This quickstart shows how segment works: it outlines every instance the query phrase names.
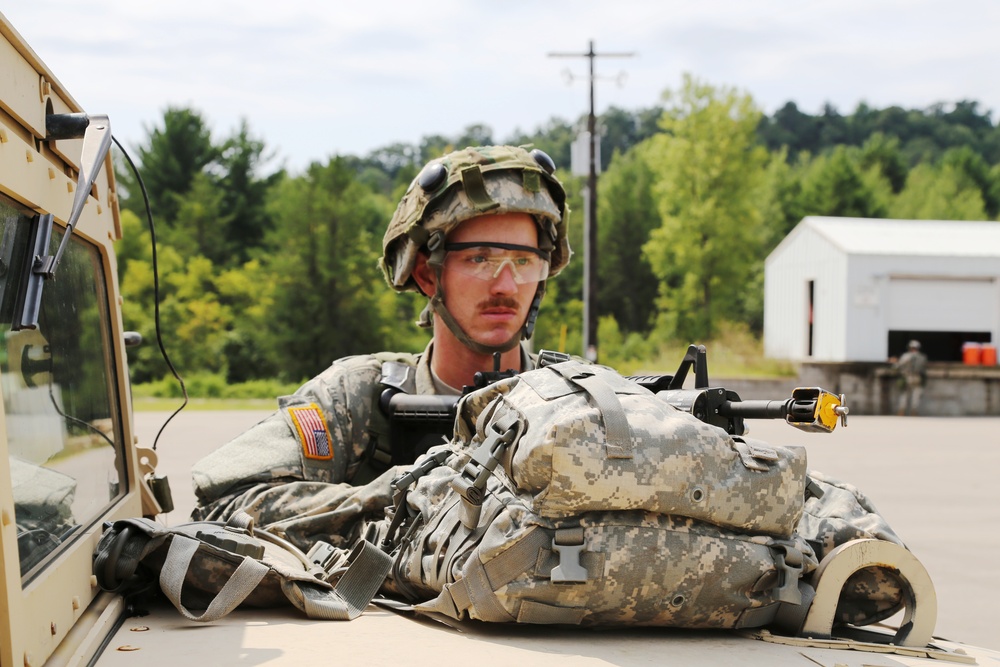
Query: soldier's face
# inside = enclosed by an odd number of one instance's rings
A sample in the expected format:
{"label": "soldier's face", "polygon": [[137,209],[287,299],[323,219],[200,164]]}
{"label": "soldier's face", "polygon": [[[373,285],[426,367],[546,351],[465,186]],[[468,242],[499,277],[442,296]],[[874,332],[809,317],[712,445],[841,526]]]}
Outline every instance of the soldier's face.
{"label": "soldier's face", "polygon": [[[513,273],[516,268],[509,264],[502,267],[496,276],[486,280],[474,278],[454,270],[449,270],[447,260],[442,276],[446,306],[463,330],[474,340],[485,345],[500,345],[510,340],[524,324],[538,285],[537,281],[518,284]],[[474,218],[461,224],[447,236],[447,243],[502,243],[538,248],[538,228],[532,217],[525,213],[508,213]]]}

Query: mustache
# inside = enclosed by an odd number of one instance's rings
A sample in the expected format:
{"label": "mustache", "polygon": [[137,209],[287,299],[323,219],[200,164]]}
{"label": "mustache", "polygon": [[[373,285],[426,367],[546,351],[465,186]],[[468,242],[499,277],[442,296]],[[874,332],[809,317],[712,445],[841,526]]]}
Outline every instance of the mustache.
{"label": "mustache", "polygon": [[518,301],[508,296],[497,296],[480,302],[477,306],[479,310],[483,310],[493,308],[508,308],[517,311],[520,305]]}

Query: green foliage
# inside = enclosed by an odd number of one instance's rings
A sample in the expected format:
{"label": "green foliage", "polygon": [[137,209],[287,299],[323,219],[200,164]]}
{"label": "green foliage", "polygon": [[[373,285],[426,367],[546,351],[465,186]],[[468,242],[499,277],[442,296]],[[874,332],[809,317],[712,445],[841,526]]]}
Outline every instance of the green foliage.
{"label": "green foliage", "polygon": [[628,373],[645,363],[654,356],[658,348],[656,342],[639,332],[622,332],[615,318],[609,315],[599,318],[598,329],[598,339],[601,343],[599,363],[613,367],[621,372]]}
{"label": "green foliage", "polygon": [[[598,274],[601,278],[598,288],[598,312],[610,314],[627,332],[647,331],[656,310],[657,285],[656,276],[642,249],[651,232],[660,225],[660,217],[653,192],[655,180],[654,173],[649,163],[649,144],[642,144],[625,153],[616,153],[608,170],[600,179],[598,203]],[[598,334],[603,346],[604,337]]]}
{"label": "green foliage", "polygon": [[[192,109],[170,107],[164,112],[163,125],[148,129],[149,143],[138,148],[138,160],[142,167],[142,174],[156,218],[170,227],[177,219],[178,196],[187,193],[196,175],[215,160],[219,152],[218,148],[212,143],[210,130],[200,113]],[[137,195],[128,198],[128,204],[138,214],[142,214],[139,208],[141,201]]]}
{"label": "green foliage", "polygon": [[546,296],[542,302],[532,341],[534,350],[548,349],[577,355],[582,351],[583,325],[583,303],[580,298],[571,296],[564,299],[566,285],[561,274],[558,278],[548,280]]}
{"label": "green foliage", "polygon": [[761,339],[744,324],[731,322],[721,322],[715,335],[712,339],[658,340],[655,354],[640,363],[629,362],[625,367],[624,374],[670,374],[676,371],[690,344],[704,344],[708,352],[708,367],[710,378],[735,377],[793,377],[798,374],[795,366],[788,362],[765,358]]}
{"label": "green foliage", "polygon": [[982,220],[987,219],[984,202],[980,190],[975,184],[970,182],[966,175],[950,164],[943,164],[937,167],[926,164],[919,164],[911,172],[906,187],[893,204],[890,212],[892,217],[904,219],[955,220]]}
{"label": "green foliage", "polygon": [[893,193],[898,194],[906,184],[908,169],[900,149],[900,143],[897,137],[888,137],[880,132],[876,132],[867,139],[861,149],[860,160],[860,166],[864,171],[874,170],[889,182]]}
{"label": "green foliage", "polygon": [[716,89],[686,76],[682,90],[665,95],[669,105],[661,122],[664,132],[649,140],[649,162],[657,178],[654,190],[662,221],[643,249],[659,281],[660,304],[659,327],[673,338],[711,338],[715,326],[724,319],[738,317],[745,309],[744,292],[751,273],[751,263],[738,258],[761,256],[764,238],[760,211],[754,206],[767,162],[766,151],[755,143],[760,114],[749,96],[730,89]]}
{"label": "green foliage", "polygon": [[[711,341],[713,374],[730,364],[746,373],[780,374],[783,369],[760,366],[764,258],[805,215],[994,220],[1000,215],[1000,130],[974,101],[916,109],[859,107],[845,116],[828,104],[813,116],[790,102],[768,118],[759,113],[750,96],[688,78],[660,106],[631,111],[611,107],[601,115],[602,171],[598,193],[598,311],[601,361],[623,369],[673,371],[689,341]],[[136,152],[153,205],[159,243],[160,311],[164,346],[199,398],[276,396],[343,355],[386,349],[419,351],[430,335],[413,324],[427,300],[416,294],[398,295],[387,289],[376,265],[383,231],[399,198],[425,161],[457,147],[494,142],[535,145],[555,158],[572,213],[567,227],[576,258],[560,275],[549,280],[532,346],[582,353],[584,179],[569,174],[570,148],[583,121],[552,118],[531,131],[497,139],[490,127],[475,123],[452,135],[428,135],[416,144],[393,143],[361,157],[339,156],[294,175],[272,166],[275,155],[245,122],[217,141],[200,111],[170,107]],[[151,242],[138,182],[117,159],[123,238],[117,245],[125,327],[143,334],[144,345],[127,351],[136,391],[179,397],[156,343]]]}
{"label": "green foliage", "polygon": [[[271,379],[262,379],[236,383],[229,382],[224,375],[200,372],[192,374],[184,378],[185,388],[190,399],[204,399],[209,398],[234,400],[239,399],[269,399],[294,393],[301,382],[289,383]],[[133,395],[137,398],[183,398],[183,393],[180,385],[172,375],[153,381],[132,385]]]}
{"label": "green foliage", "polygon": [[150,236],[143,222],[133,211],[126,209],[121,211],[120,219],[122,230],[122,237],[115,245],[117,260],[117,273],[122,276],[128,263],[133,260],[144,259],[150,259],[151,253]]}
{"label": "green foliage", "polygon": [[830,155],[822,155],[813,160],[806,169],[803,177],[802,196],[803,205],[807,215],[820,215],[850,217],[885,217],[886,211],[875,190],[865,178],[864,172],[859,162],[846,146],[837,146]]}
{"label": "green foliage", "polygon": [[859,147],[875,134],[896,139],[909,167],[923,161],[935,161],[950,148],[968,146],[991,164],[1000,161],[1000,133],[991,120],[989,111],[981,112],[976,102],[960,101],[953,105],[937,104],[923,110],[889,107],[879,110],[861,102],[851,116],[841,116],[831,105],[826,105],[821,113],[814,116],[800,111],[794,102],[789,102],[771,117],[762,119],[758,134],[765,146],[772,151],[786,147],[789,160],[797,160],[802,152],[814,155],[830,151],[839,145]]}
{"label": "green foliage", "polygon": [[229,214],[225,205],[225,194],[205,172],[198,172],[191,180],[188,190],[181,194],[174,194],[176,216],[181,223],[163,229],[162,238],[164,244],[174,248],[183,255],[203,255],[215,264],[222,265],[228,260],[232,250],[227,244],[226,227],[233,222],[233,215]]}
{"label": "green foliage", "polygon": [[269,190],[286,175],[282,169],[269,174],[263,174],[264,166],[273,159],[273,154],[269,153],[263,140],[253,136],[246,120],[242,120],[238,130],[220,145],[217,162],[221,173],[217,183],[222,195],[222,207],[216,225],[222,229],[223,241],[219,245],[220,252],[228,251],[229,255],[215,256],[209,252],[202,252],[218,263],[237,264],[249,260],[254,250],[262,245],[265,236],[273,225],[265,205]]}
{"label": "green foliage", "polygon": [[338,357],[381,349],[387,342],[378,316],[380,312],[378,294],[385,289],[382,276],[377,267],[383,225],[391,217],[392,203],[361,185],[352,170],[338,157],[323,165],[314,162],[303,176],[286,179],[275,187],[268,206],[276,227],[268,238],[269,253],[262,259],[274,283],[274,300],[269,326],[281,376],[287,378],[310,376],[321,370]]}
{"label": "green foliage", "polygon": [[770,252],[801,220],[806,214],[802,196],[802,184],[801,175],[786,160],[786,148],[770,155],[762,176],[762,185],[756,192],[756,205],[764,222],[764,255]]}

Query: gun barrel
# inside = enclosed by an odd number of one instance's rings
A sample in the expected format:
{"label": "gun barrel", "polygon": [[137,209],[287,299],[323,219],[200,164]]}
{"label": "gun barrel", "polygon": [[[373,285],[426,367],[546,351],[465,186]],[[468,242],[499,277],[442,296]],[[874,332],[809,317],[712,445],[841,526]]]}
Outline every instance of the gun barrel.
{"label": "gun barrel", "polygon": [[788,415],[790,400],[760,400],[728,401],[720,406],[719,413],[725,416],[741,417],[745,419],[783,419]]}

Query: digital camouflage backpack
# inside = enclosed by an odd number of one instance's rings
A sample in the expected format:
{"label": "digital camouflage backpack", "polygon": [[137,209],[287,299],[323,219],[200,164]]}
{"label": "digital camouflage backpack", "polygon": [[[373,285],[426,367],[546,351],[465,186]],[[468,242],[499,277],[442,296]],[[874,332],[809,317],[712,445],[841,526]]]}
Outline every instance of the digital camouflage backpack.
{"label": "digital camouflage backpack", "polygon": [[[703,423],[606,367],[568,362],[520,374],[468,395],[460,405],[453,442],[435,449],[395,482],[398,502],[385,520],[369,527],[368,538],[393,554],[393,565],[383,591],[410,601],[416,611],[487,621],[595,625],[641,625],[698,628],[745,628],[771,625],[795,634],[801,627],[813,594],[806,577],[817,567],[817,549],[827,552],[846,541],[864,537],[899,542],[881,518],[851,486],[807,475],[805,449],[768,446]],[[868,568],[846,586],[836,621],[869,623],[901,608],[900,581],[877,568]],[[815,499],[831,489],[829,503]],[[811,534],[800,533],[804,521]]]}

